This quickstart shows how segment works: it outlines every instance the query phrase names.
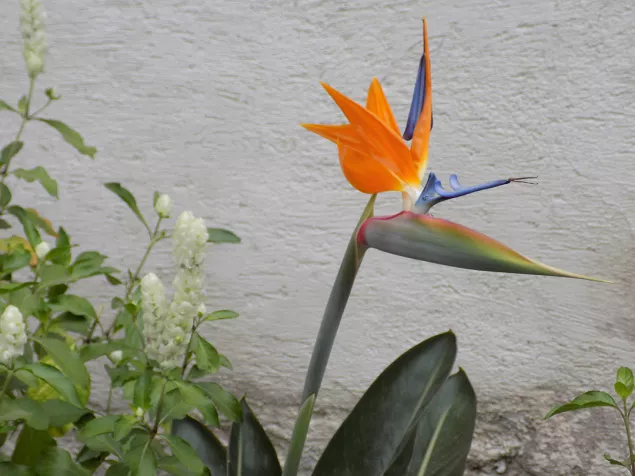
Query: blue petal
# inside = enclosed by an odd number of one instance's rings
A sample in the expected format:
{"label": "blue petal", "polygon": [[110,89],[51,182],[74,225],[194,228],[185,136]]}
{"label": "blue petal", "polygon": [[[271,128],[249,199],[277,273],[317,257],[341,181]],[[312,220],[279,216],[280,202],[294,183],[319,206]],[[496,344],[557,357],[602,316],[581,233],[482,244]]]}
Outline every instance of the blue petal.
{"label": "blue petal", "polygon": [[402,137],[406,140],[411,140],[417,123],[421,113],[425,97],[425,55],[422,55],[419,65],[413,96],[405,130]]}

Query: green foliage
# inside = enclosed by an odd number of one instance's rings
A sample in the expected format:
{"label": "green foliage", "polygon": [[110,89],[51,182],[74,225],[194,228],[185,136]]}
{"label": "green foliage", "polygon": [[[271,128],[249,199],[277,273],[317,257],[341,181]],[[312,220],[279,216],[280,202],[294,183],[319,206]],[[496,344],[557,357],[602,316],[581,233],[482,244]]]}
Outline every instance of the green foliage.
{"label": "green foliage", "polygon": [[47,124],[57,130],[65,141],[76,149],[80,153],[88,156],[93,159],[97,151],[95,147],[86,145],[81,135],[61,121],[49,119],[37,118],[37,120]]}
{"label": "green foliage", "polygon": [[555,415],[568,412],[597,407],[605,407],[610,408],[618,412],[622,419],[627,439],[629,456],[625,459],[621,460],[615,459],[608,454],[604,454],[604,459],[612,465],[617,465],[626,468],[631,475],[635,475],[635,454],[630,421],[631,413],[635,405],[635,400],[630,403],[626,400],[632,395],[634,387],[634,379],[632,370],[627,367],[620,367],[617,372],[614,385],[614,389],[621,401],[621,405],[607,392],[596,390],[586,392],[576,397],[572,400],[564,404],[554,406],[543,418],[548,419]]}
{"label": "green foliage", "polygon": [[208,228],[208,242],[217,243],[240,243],[241,239],[236,235],[232,232],[228,230],[220,228]]}
{"label": "green foliage", "polygon": [[30,183],[38,181],[47,192],[52,196],[59,199],[58,192],[58,182],[51,178],[43,167],[39,166],[29,170],[20,168],[13,171],[13,175]]}

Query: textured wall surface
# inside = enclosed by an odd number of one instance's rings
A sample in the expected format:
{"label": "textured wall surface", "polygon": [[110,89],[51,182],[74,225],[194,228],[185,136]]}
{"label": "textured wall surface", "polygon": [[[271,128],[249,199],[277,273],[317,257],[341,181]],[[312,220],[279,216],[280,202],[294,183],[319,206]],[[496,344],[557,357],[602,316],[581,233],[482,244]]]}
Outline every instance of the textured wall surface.
{"label": "textured wall surface", "polygon": [[[65,97],[49,114],[76,127],[99,151],[94,162],[78,154],[42,125],[27,128],[22,166],[43,163],[62,188],[59,202],[46,198],[37,186],[20,184],[18,198],[25,201],[37,193],[40,212],[64,226],[83,248],[102,248],[116,267],[135,266],[143,250],[144,231],[135,218],[101,183],[118,180],[135,192],[143,209],[150,213],[153,190],[170,191],[178,209],[191,209],[211,225],[231,227],[243,238],[243,245],[210,248],[207,264],[209,308],[233,308],[242,314],[237,321],[218,324],[208,334],[236,366],[222,378],[237,393],[247,392],[277,444],[284,450],[324,304],[346,243],[366,198],[348,186],[339,169],[335,146],[297,127],[299,122],[338,122],[341,117],[317,82],[322,79],[361,102],[373,74],[381,80],[400,122],[405,121],[421,45],[421,15],[429,18],[434,86],[435,126],[431,137],[430,168],[443,176],[456,172],[467,185],[508,176],[539,175],[540,186],[508,186],[438,206],[434,214],[471,226],[538,260],[573,271],[615,279],[614,286],[563,279],[499,275],[447,268],[369,252],[357,282],[327,372],[309,442],[307,468],[364,389],[385,366],[407,348],[431,334],[452,328],[459,336],[459,364],[466,369],[478,392],[481,415],[470,464],[470,475],[584,475],[613,474],[600,455],[607,450],[619,456],[625,442],[609,412],[539,420],[551,405],[589,387],[609,387],[618,364],[634,364],[633,232],[635,225],[635,14],[631,2],[586,0],[311,1],[45,0],[50,48],[41,87],[56,85]],[[25,77],[20,49],[17,0],[2,0],[0,8],[0,98],[13,102],[24,92]],[[97,279],[78,290],[108,306],[113,290]],[[172,270],[167,244],[152,257],[147,267],[168,278]],[[6,144],[18,126],[7,114],[0,116],[0,139]],[[379,211],[398,210],[398,195],[380,197]],[[98,396],[107,385],[103,377],[96,382]]]}

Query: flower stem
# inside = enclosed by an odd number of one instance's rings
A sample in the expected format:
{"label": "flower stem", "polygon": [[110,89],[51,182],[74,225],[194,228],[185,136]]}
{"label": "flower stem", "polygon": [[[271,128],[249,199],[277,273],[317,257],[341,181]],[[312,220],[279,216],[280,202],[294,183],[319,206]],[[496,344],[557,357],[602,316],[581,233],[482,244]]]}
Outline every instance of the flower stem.
{"label": "flower stem", "polygon": [[307,372],[302,397],[302,406],[296,418],[293,433],[295,444],[293,451],[288,453],[282,476],[289,476],[296,475],[308,428],[306,422],[307,414],[302,412],[303,407],[308,412],[309,420],[313,410],[313,403],[305,408],[304,403],[312,396],[316,397],[321,385],[333,345],[344,311],[365,252],[365,248],[359,246],[357,242],[357,233],[363,222],[373,214],[375,195],[372,195],[368,202],[352,235],[343,258],[326,306]]}
{"label": "flower stem", "polygon": [[163,409],[165,390],[167,383],[167,379],[165,379],[162,387],[160,396],[157,407],[157,411],[156,415],[155,422],[152,432],[153,436],[157,434],[159,425],[161,420],[161,413]]}
{"label": "flower stem", "polygon": [[635,466],[633,446],[631,431],[629,410],[628,410],[626,401],[624,398],[623,403],[624,411],[622,414],[626,431],[629,453],[630,471],[632,476],[635,476]]}
{"label": "flower stem", "polygon": [[5,379],[5,381],[2,390],[0,394],[0,402],[2,402],[6,394],[12,379],[14,373],[13,369],[10,369]]}
{"label": "flower stem", "polygon": [[[21,114],[22,120],[18,131],[14,140],[14,142],[19,141],[23,131],[26,125],[30,118],[29,113],[30,105],[34,89],[35,82],[35,78],[30,76],[29,81],[29,90],[26,101],[25,110],[23,114]],[[6,176],[8,175],[11,159],[5,164],[3,169],[1,173],[0,183],[4,183]]]}

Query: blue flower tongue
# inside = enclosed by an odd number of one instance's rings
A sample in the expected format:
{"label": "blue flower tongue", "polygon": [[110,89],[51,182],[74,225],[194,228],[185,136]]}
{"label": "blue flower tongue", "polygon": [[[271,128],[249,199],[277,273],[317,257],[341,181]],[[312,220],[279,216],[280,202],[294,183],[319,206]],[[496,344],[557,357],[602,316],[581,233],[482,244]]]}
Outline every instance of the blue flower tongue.
{"label": "blue flower tongue", "polygon": [[456,174],[452,174],[449,179],[449,183],[452,190],[450,191],[444,189],[442,184],[435,174],[431,172],[428,177],[427,181],[422,192],[415,205],[415,210],[419,213],[427,213],[431,207],[443,201],[467,195],[476,192],[501,186],[513,182],[535,184],[532,180],[538,177],[521,177],[517,178],[501,179],[470,187],[462,187]]}
{"label": "blue flower tongue", "polygon": [[[421,58],[419,65],[414,91],[406,126],[403,134],[403,138],[408,141],[412,139],[416,125],[421,114],[426,94],[425,79],[425,53]],[[431,117],[431,129],[433,124],[433,117]]]}

